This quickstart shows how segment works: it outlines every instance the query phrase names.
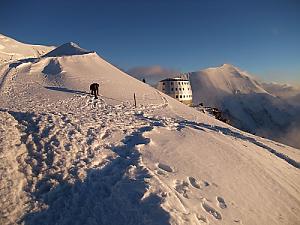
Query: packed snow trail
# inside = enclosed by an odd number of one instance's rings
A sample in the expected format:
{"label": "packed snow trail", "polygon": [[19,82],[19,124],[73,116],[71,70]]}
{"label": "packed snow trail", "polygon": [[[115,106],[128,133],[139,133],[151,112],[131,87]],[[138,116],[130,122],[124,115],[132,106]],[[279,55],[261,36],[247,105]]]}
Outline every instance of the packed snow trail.
{"label": "packed snow trail", "polygon": [[[24,112],[4,111],[15,118],[19,123],[23,143],[27,149],[27,156],[19,163],[20,170],[24,172],[27,180],[25,187],[26,192],[31,198],[26,207],[29,213],[23,219],[25,224],[34,224],[38,223],[49,224],[67,224],[70,219],[78,218],[78,224],[84,223],[83,218],[89,218],[99,224],[105,224],[109,221],[114,224],[142,224],[166,224],[169,216],[161,209],[159,197],[150,195],[139,202],[148,188],[144,180],[150,177],[147,171],[140,163],[141,160],[138,151],[134,149],[136,145],[147,144],[147,140],[142,137],[143,132],[150,130],[154,127],[145,120],[135,120],[142,115],[141,110],[150,112],[165,105],[152,106],[135,109],[129,104],[122,104],[115,106],[111,106],[105,103],[103,99],[94,100],[88,96],[83,95],[61,103],[78,109],[71,112]],[[91,209],[83,215],[78,213],[78,207],[85,207]],[[137,218],[127,217],[126,210],[135,211]],[[120,212],[120,206],[122,215],[116,216],[104,212]],[[56,213],[57,207],[65,204],[68,208],[62,208]],[[118,142],[123,138],[122,145]],[[101,201],[101,206],[97,205]],[[58,219],[53,221],[53,217]]]}

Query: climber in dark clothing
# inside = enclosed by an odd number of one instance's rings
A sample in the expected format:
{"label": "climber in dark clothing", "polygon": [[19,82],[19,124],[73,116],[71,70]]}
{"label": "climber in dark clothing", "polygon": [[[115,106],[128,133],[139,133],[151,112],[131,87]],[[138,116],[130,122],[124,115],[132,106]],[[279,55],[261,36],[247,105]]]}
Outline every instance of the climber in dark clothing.
{"label": "climber in dark clothing", "polygon": [[99,94],[99,84],[97,83],[92,83],[90,86],[90,90],[92,95],[94,95],[96,99],[99,97],[97,97]]}

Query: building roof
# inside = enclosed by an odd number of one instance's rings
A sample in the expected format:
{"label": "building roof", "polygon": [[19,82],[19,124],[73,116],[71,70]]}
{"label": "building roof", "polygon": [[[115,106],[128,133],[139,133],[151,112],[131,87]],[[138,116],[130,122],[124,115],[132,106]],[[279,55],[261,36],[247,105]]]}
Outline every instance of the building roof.
{"label": "building roof", "polygon": [[167,78],[165,79],[160,81],[160,82],[167,81],[190,81],[188,79],[178,78]]}

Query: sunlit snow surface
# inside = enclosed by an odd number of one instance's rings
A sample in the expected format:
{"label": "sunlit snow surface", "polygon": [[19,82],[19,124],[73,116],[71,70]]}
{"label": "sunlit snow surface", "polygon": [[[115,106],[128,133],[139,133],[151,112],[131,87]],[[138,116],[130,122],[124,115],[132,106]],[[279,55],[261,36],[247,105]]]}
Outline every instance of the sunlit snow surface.
{"label": "sunlit snow surface", "polygon": [[[254,136],[238,130],[186,106],[127,75],[102,59],[95,53],[65,55],[35,59],[25,59],[0,66],[0,171],[1,175],[0,198],[0,224],[167,224],[300,224],[300,203],[299,150],[265,139]],[[89,85],[92,81],[100,83],[100,97],[96,100],[88,93]],[[136,93],[137,107],[134,107],[133,97]]]}
{"label": "sunlit snow surface", "polygon": [[52,46],[32,45],[19,42],[13,39],[0,34],[0,64],[10,61],[18,59],[21,59],[31,57],[38,57],[45,54],[50,51],[54,49],[54,47]]}

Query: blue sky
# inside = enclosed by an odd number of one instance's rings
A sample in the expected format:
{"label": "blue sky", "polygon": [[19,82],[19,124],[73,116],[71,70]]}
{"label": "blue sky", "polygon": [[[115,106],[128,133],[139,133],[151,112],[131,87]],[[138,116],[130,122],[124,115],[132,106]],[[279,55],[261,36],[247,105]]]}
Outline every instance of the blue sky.
{"label": "blue sky", "polygon": [[84,1],[75,0],[71,1],[64,1],[0,0],[0,33],[24,42],[37,44],[56,45],[71,41],[77,42],[82,47],[93,50],[115,65],[126,70],[133,67],[158,65],[162,67],[177,70],[184,72],[193,71],[226,63],[233,64],[266,80],[289,82],[300,82],[300,0],[254,0],[250,1],[238,0],[185,0],[136,0]]}

